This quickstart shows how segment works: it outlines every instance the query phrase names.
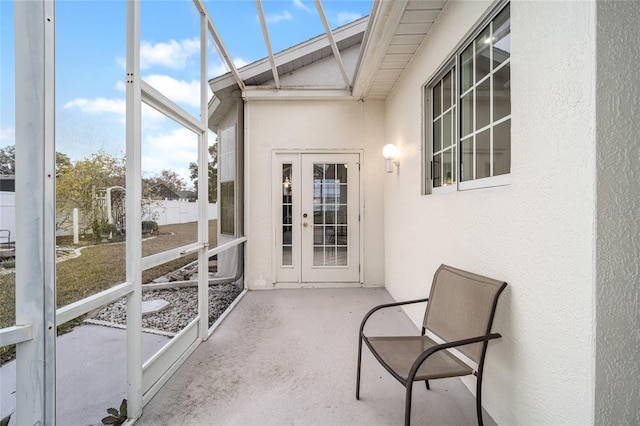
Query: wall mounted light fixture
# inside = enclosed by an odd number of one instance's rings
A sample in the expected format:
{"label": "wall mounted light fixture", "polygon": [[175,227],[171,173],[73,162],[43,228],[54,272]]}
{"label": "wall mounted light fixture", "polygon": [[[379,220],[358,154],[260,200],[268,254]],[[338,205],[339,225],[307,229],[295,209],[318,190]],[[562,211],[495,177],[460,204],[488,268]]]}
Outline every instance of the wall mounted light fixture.
{"label": "wall mounted light fixture", "polygon": [[386,144],[382,150],[382,154],[385,159],[385,169],[386,173],[393,173],[393,164],[397,167],[400,165],[398,159],[399,155],[399,151],[397,147],[393,144]]}

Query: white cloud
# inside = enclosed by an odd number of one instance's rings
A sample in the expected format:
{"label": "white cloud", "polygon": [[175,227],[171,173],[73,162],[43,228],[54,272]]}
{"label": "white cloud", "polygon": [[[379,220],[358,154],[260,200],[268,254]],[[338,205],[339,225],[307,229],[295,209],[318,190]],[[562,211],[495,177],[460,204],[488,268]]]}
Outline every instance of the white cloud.
{"label": "white cloud", "polygon": [[78,98],[64,104],[64,108],[67,109],[77,107],[84,112],[91,113],[105,113],[103,112],[113,113],[124,116],[126,112],[126,104],[124,99],[112,99],[98,98],[94,99]]}
{"label": "white cloud", "polygon": [[293,2],[294,6],[307,12],[311,12],[312,10],[312,8],[311,8],[305,4],[304,4],[302,0],[293,0]]}
{"label": "white cloud", "polygon": [[[223,61],[218,58],[216,62],[209,64],[209,75],[216,77],[224,74],[229,71],[226,65]],[[233,62],[236,68],[240,68],[246,65],[250,62],[240,57],[233,58]]]}
{"label": "white cloud", "polygon": [[116,84],[115,88],[119,91],[125,93],[126,91],[126,86],[124,82],[122,81],[118,81]]}
{"label": "white cloud", "polygon": [[155,65],[159,65],[173,69],[182,69],[186,67],[188,59],[193,55],[198,53],[200,49],[200,42],[197,37],[192,39],[185,39],[178,42],[172,39],[166,43],[158,43],[154,45],[146,41],[142,41],[140,45],[140,65],[141,69],[147,69]]}
{"label": "white cloud", "polygon": [[195,107],[200,107],[200,82],[196,80],[189,82],[181,80],[177,80],[167,75],[153,74],[142,78],[149,84],[173,101],[177,103],[181,103]]}
{"label": "white cloud", "polygon": [[162,170],[167,169],[171,170],[179,174],[185,181],[188,185],[190,183],[188,166],[190,162],[197,162],[197,136],[190,131],[184,128],[179,128],[171,131],[171,132],[158,135],[150,135],[145,139],[142,158],[142,169],[145,173],[154,174],[159,174]]}
{"label": "white cloud", "polygon": [[265,17],[265,21],[268,23],[277,23],[281,21],[284,21],[293,19],[293,17],[290,12],[286,11],[285,11],[278,14],[266,14]]}
{"label": "white cloud", "polygon": [[0,131],[0,143],[7,143],[14,144],[15,142],[15,132],[13,128],[1,128]]}
{"label": "white cloud", "polygon": [[352,22],[362,17],[362,15],[356,12],[350,12],[344,11],[338,13],[335,21],[338,26],[344,25],[348,23]]}

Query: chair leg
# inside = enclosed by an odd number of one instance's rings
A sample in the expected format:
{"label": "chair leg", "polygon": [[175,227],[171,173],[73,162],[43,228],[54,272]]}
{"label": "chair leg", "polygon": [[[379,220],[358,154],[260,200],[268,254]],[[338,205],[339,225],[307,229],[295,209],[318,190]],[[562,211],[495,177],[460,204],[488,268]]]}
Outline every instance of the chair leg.
{"label": "chair leg", "polygon": [[414,382],[410,381],[406,384],[406,391],[405,412],[405,416],[404,425],[406,426],[410,426],[411,416],[412,393],[412,389],[413,383]]}
{"label": "chair leg", "polygon": [[427,390],[431,390],[430,389],[429,381],[427,380],[425,380],[425,385]]}
{"label": "chair leg", "polygon": [[482,374],[479,374],[477,378],[476,400],[476,406],[478,422],[478,426],[483,426],[482,408],[481,404],[481,400],[482,378]]}
{"label": "chair leg", "polygon": [[360,336],[359,339],[358,351],[357,370],[356,394],[356,400],[359,400],[360,388],[361,367],[362,347],[362,336]]}

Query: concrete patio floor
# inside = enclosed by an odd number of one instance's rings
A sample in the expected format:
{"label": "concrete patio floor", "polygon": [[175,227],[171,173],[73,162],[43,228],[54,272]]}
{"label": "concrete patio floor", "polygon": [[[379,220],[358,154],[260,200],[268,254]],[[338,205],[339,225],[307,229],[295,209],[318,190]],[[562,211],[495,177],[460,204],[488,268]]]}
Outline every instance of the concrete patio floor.
{"label": "concrete patio floor", "polygon": [[[190,425],[273,425],[294,424],[301,425],[402,424],[404,410],[404,388],[377,363],[365,348],[363,355],[361,401],[355,401],[355,388],[358,328],[362,317],[372,306],[393,301],[385,289],[316,289],[257,291],[248,292],[208,341],[202,344],[144,409],[137,425],[181,424]],[[453,425],[476,424],[475,399],[459,379],[433,380],[430,392],[420,383],[414,387],[412,424]],[[391,308],[375,317],[370,330],[382,333],[417,333],[417,329],[399,308]],[[484,424],[495,425],[494,421],[485,413]]]}

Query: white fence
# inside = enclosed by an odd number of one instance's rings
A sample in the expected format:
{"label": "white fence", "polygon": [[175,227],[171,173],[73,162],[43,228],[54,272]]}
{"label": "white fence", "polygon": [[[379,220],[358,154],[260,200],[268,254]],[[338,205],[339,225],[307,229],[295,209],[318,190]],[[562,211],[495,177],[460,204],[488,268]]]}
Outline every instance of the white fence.
{"label": "white fence", "polygon": [[[197,221],[198,211],[198,202],[193,202],[166,200],[154,201],[145,209],[148,213],[144,215],[143,220],[155,220],[159,226],[173,224],[179,224]],[[0,229],[9,230],[11,237],[11,242],[15,241],[15,192],[0,192]],[[209,203],[208,212],[208,220],[214,220],[218,218],[218,211],[216,203]],[[61,229],[57,229],[56,236],[73,235],[73,224],[69,224]],[[0,243],[5,243],[3,239]]]}
{"label": "white fence", "polygon": [[[198,213],[198,202],[192,202],[168,200],[162,201],[152,201],[150,215],[144,215],[149,217],[143,217],[143,220],[155,220],[159,226],[171,224],[177,224],[197,221]],[[209,203],[208,214],[208,220],[214,220],[218,218],[217,203]]]}
{"label": "white fence", "polygon": [[[10,230],[11,242],[15,241],[15,192],[6,192],[0,191],[0,230]],[[4,236],[5,238],[6,233],[2,233],[2,238],[0,243],[5,243]]]}

